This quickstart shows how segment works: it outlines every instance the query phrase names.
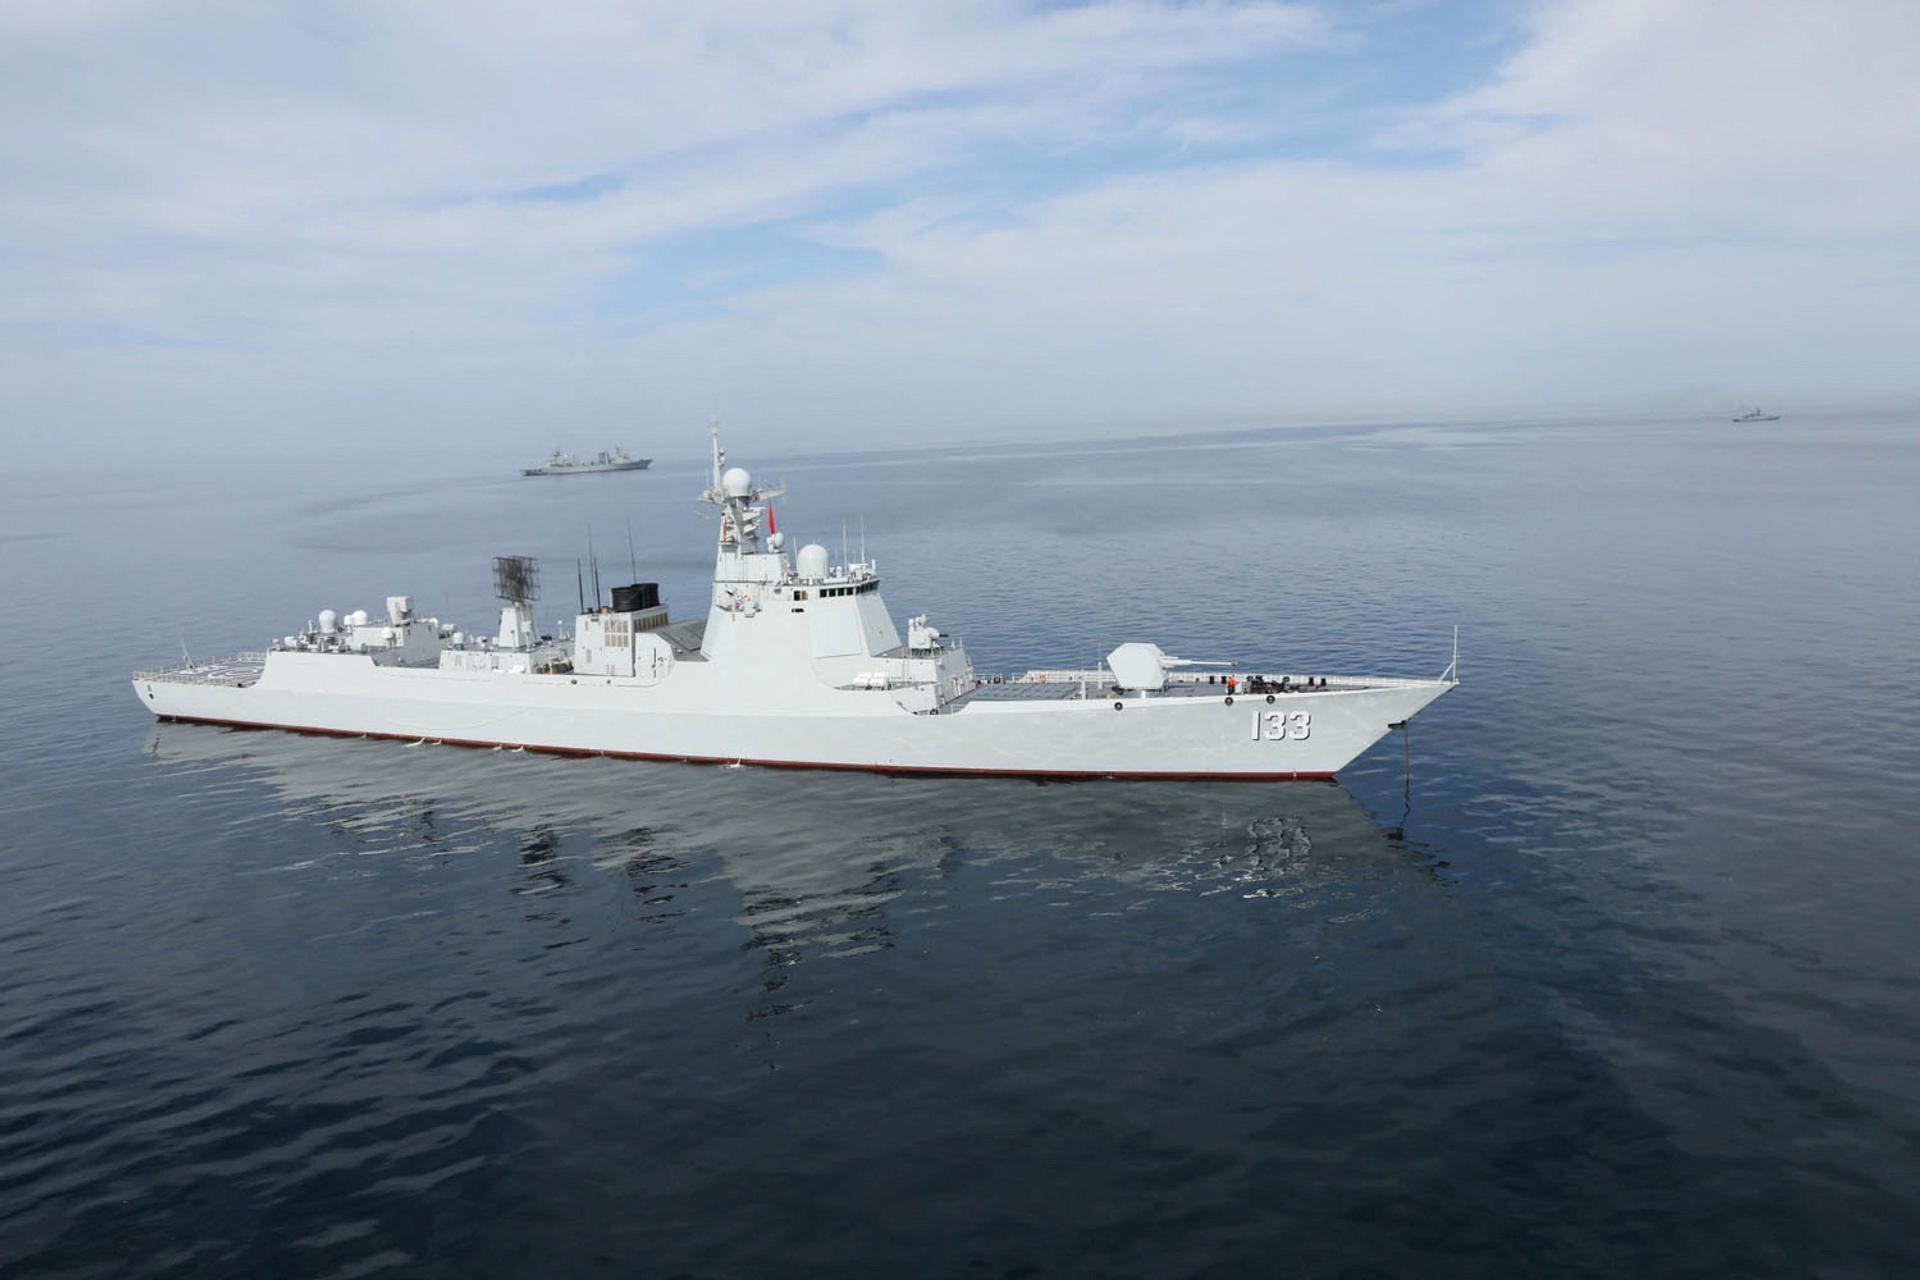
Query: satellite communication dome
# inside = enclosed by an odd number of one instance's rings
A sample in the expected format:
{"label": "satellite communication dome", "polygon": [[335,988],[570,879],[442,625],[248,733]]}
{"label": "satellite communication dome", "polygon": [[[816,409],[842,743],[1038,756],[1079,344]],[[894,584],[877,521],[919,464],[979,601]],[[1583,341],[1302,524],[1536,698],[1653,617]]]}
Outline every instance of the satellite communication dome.
{"label": "satellite communication dome", "polygon": [[775,551],[779,551],[785,544],[785,534],[776,531],[769,535],[768,543],[770,548]]}
{"label": "satellite communication dome", "polygon": [[321,633],[330,634],[336,630],[337,620],[337,615],[333,609],[322,609],[318,615],[318,628]]}
{"label": "satellite communication dome", "polygon": [[818,544],[808,544],[799,551],[796,560],[796,575],[803,579],[816,580],[827,576],[829,567],[829,558],[826,548]]}
{"label": "satellite communication dome", "polygon": [[721,477],[722,487],[729,496],[735,498],[746,498],[752,493],[752,481],[750,473],[745,468],[735,467],[727,470]]}

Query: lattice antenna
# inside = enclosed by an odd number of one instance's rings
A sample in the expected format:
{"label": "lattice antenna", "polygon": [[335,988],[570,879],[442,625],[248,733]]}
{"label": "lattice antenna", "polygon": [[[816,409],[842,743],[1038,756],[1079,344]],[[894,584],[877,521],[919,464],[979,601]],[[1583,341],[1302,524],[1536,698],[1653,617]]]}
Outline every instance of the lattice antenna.
{"label": "lattice antenna", "polygon": [[511,604],[524,605],[537,598],[539,593],[539,576],[537,562],[532,556],[496,556],[493,561],[495,591],[497,596]]}

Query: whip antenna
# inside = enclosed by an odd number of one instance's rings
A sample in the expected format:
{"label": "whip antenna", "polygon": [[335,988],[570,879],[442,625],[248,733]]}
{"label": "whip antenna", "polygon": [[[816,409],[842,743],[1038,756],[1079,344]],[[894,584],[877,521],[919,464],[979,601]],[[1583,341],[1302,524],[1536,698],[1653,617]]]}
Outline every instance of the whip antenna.
{"label": "whip antenna", "polygon": [[601,606],[602,597],[601,583],[598,571],[597,556],[594,551],[591,524],[588,528],[588,559],[595,585],[596,610]]}

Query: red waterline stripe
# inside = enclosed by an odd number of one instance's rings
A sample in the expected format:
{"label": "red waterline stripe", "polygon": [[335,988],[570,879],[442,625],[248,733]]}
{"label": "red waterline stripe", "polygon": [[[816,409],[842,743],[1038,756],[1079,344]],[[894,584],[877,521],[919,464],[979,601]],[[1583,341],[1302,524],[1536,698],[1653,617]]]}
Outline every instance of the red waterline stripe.
{"label": "red waterline stripe", "polygon": [[1335,775],[1330,772],[1126,772],[965,768],[929,766],[896,766],[715,757],[602,750],[450,738],[421,738],[408,735],[287,725],[179,715],[159,715],[162,721],[203,724],[246,730],[271,730],[318,736],[379,739],[485,749],[504,748],[573,757],[601,757],[645,761],[865,772],[896,775],[1142,780],[1227,781],[1331,781]]}

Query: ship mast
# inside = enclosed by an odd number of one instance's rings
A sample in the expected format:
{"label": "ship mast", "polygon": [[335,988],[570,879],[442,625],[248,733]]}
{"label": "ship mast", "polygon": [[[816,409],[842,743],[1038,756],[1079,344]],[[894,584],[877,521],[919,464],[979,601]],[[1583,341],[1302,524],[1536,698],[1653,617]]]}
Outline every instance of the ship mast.
{"label": "ship mast", "polygon": [[[709,488],[700,495],[701,499],[721,508],[723,514],[718,539],[719,552],[722,562],[729,556],[755,555],[761,552],[758,534],[758,522],[765,500],[784,495],[784,486],[762,489],[754,487],[749,473],[741,468],[726,469],[726,453],[719,440],[719,423],[717,418],[711,422],[711,482]],[[717,566],[716,579],[721,577]]]}

